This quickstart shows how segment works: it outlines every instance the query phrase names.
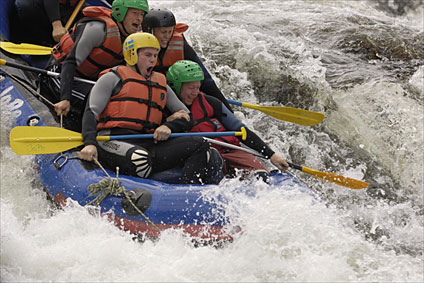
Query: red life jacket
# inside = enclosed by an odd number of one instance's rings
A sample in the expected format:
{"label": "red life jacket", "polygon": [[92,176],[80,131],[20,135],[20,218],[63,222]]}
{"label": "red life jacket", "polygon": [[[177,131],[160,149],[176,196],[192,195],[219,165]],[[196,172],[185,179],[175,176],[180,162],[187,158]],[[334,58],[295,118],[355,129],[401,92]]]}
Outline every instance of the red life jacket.
{"label": "red life jacket", "polygon": [[58,0],[58,3],[63,4],[63,5],[69,3],[70,6],[75,6],[77,2],[80,2],[77,0]]}
{"label": "red life jacket", "polygon": [[168,46],[162,59],[158,59],[156,64],[159,68],[160,71],[164,70],[165,75],[169,67],[179,60],[184,60],[184,39],[183,34],[189,27],[187,24],[177,23],[174,29],[174,32],[168,44]]}
{"label": "red life jacket", "polygon": [[122,45],[119,28],[111,16],[112,11],[104,7],[91,6],[84,9],[83,13],[85,17],[72,27],[72,32],[65,34],[54,48],[52,54],[54,58],[57,62],[62,63],[70,52],[74,46],[76,26],[81,23],[85,23],[91,21],[100,21],[105,23],[106,27],[106,36],[105,40],[101,46],[93,49],[89,55],[76,69],[78,76],[94,80],[98,78],[99,73],[103,70],[123,63]]}
{"label": "red life jacket", "polygon": [[[214,118],[214,112],[213,108],[207,101],[203,93],[201,91],[193,102],[190,109],[194,122],[195,126],[191,130],[191,132],[223,132],[227,130],[218,119]],[[235,145],[240,145],[240,142],[238,138],[234,136],[223,136],[215,139]],[[221,152],[224,148],[214,144],[211,145],[215,147]]]}
{"label": "red life jacket", "polygon": [[105,109],[98,118],[97,130],[114,128],[115,127],[130,129],[148,133],[152,133],[162,122],[163,113],[167,99],[166,77],[161,73],[153,72],[150,80],[146,80],[143,76],[126,66],[119,66],[117,67],[103,71],[101,75],[110,71],[118,75],[122,83],[122,87],[118,93],[112,95]]}

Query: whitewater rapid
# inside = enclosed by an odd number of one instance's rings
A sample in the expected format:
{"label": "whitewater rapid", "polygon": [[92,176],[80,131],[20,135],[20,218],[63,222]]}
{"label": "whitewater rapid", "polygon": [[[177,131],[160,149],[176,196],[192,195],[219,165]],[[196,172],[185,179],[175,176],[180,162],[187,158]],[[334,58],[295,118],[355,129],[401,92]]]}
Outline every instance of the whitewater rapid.
{"label": "whitewater rapid", "polygon": [[131,235],[119,230],[105,219],[73,203],[61,211],[53,208],[38,183],[30,156],[16,156],[9,147],[7,125],[12,119],[2,104],[1,123],[1,282],[106,282],[181,282],[185,281],[232,282],[318,282],[366,282],[375,281],[420,282],[424,281],[423,124],[423,90],[424,56],[423,5],[406,7],[403,13],[393,14],[395,2],[380,6],[385,1],[226,1],[153,1],[149,4],[155,8],[166,7],[174,12],[178,21],[190,24],[187,38],[210,71],[227,98],[258,104],[291,106],[324,113],[327,118],[319,125],[311,128],[281,122],[255,110],[233,108],[244,116],[245,122],[278,152],[295,163],[371,182],[371,189],[357,191],[320,181],[299,172],[292,172],[320,194],[321,202],[295,190],[270,190],[261,182],[254,184],[258,194],[253,199],[238,191],[236,180],[225,180],[216,191],[234,201],[224,204],[230,216],[242,226],[244,232],[231,243],[220,249],[206,246],[194,248],[190,241],[177,231],[166,231],[157,242],[136,243]]}

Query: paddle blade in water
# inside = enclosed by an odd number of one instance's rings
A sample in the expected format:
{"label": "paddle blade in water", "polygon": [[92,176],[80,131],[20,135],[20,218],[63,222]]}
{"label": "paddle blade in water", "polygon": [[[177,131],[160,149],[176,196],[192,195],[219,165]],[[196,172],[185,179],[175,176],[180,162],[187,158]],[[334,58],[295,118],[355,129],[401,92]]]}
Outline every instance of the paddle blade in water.
{"label": "paddle blade in water", "polygon": [[317,112],[295,108],[290,107],[278,106],[264,106],[258,105],[227,99],[228,103],[244,107],[253,109],[258,110],[272,117],[280,120],[289,122],[300,125],[307,126],[314,126],[321,122],[325,118],[324,114]]}
{"label": "paddle blade in water", "polygon": [[312,175],[322,180],[338,184],[339,185],[353,189],[363,189],[367,188],[370,184],[366,182],[346,177],[332,173],[319,171],[303,166],[302,167],[302,172],[304,172]]}
{"label": "paddle blade in water", "polygon": [[268,115],[277,119],[282,120],[300,125],[307,126],[314,126],[321,122],[325,118],[324,114],[317,112],[310,111],[296,108],[279,106],[258,106],[257,110],[258,109]]}

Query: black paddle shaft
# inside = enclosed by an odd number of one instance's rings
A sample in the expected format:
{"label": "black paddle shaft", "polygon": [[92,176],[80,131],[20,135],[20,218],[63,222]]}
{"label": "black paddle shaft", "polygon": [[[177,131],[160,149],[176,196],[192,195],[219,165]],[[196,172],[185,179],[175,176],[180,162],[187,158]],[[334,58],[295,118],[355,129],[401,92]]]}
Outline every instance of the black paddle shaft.
{"label": "black paddle shaft", "polygon": [[302,171],[302,166],[298,165],[288,162],[289,166],[293,168],[294,169]]}
{"label": "black paddle shaft", "polygon": [[48,75],[52,75],[51,72],[48,71],[43,69],[33,67],[25,65],[12,62],[10,62],[6,61],[5,64],[7,66],[18,68],[24,70],[30,71],[32,72],[36,72]]}

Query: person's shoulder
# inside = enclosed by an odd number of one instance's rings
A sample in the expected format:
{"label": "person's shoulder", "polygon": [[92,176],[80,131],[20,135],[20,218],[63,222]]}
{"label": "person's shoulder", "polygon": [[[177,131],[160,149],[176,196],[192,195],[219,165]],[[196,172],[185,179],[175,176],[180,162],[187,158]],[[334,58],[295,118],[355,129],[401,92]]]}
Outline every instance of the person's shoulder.
{"label": "person's shoulder", "polygon": [[175,31],[179,33],[183,33],[189,29],[189,26],[187,24],[183,23],[177,23],[175,27]]}
{"label": "person's shoulder", "polygon": [[222,102],[217,98],[213,96],[209,95],[205,93],[203,93],[206,100],[210,103],[217,104],[221,104]]}
{"label": "person's shoulder", "polygon": [[203,93],[206,101],[208,102],[211,107],[215,109],[215,111],[221,111],[223,104],[220,100],[215,97],[208,95]]}
{"label": "person's shoulder", "polygon": [[89,30],[94,30],[104,32],[105,30],[106,23],[102,21],[94,20],[93,21],[89,21],[84,24],[86,24],[86,28],[91,29]]}
{"label": "person's shoulder", "polygon": [[163,73],[154,71],[153,73],[152,71],[152,77],[156,77],[155,78],[163,80],[163,78],[166,82],[166,77]]}
{"label": "person's shoulder", "polygon": [[103,71],[101,75],[98,80],[99,81],[101,80],[103,82],[111,82],[116,80],[120,80],[120,78],[115,68],[111,68],[111,69]]}
{"label": "person's shoulder", "polygon": [[164,89],[164,88],[168,90],[167,85],[166,76],[163,74],[159,72],[153,72],[151,78],[155,80],[155,81],[159,83],[160,87],[160,88]]}

